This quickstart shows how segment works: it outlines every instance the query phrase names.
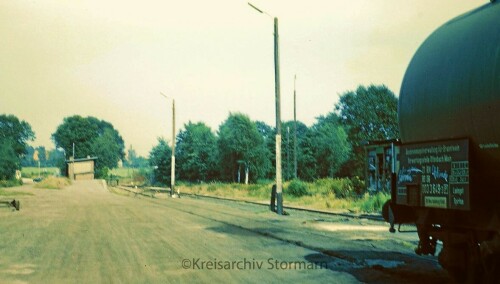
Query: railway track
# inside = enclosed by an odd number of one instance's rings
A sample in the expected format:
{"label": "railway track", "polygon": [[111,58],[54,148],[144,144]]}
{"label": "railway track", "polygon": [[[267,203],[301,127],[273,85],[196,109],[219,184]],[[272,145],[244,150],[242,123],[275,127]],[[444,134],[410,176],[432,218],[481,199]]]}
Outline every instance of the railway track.
{"label": "railway track", "polygon": [[[287,210],[291,210],[307,212],[331,216],[338,216],[356,219],[365,219],[374,221],[385,222],[385,221],[380,214],[357,214],[351,213],[333,212],[313,209],[293,206],[283,206],[283,208]],[[114,187],[127,191],[127,192],[151,198],[155,198],[155,194],[160,193],[166,193],[170,194],[170,188],[150,187],[144,187],[144,188],[119,185]],[[188,196],[194,198],[201,198],[232,202],[237,202],[269,207],[269,203],[258,202],[231,198],[203,195],[188,193],[182,193],[183,196]]]}

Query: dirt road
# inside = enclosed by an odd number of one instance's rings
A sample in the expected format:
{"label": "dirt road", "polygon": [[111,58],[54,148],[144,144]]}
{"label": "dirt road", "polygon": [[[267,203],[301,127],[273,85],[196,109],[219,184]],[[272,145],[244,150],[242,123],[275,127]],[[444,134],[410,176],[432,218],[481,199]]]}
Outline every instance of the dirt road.
{"label": "dirt road", "polygon": [[185,198],[177,199],[153,199],[125,196],[109,192],[98,181],[78,182],[63,190],[34,189],[30,184],[18,190],[34,192],[33,196],[20,196],[22,209],[18,212],[0,207],[0,278],[2,283],[139,283],[218,282],[281,282],[349,283],[362,282],[381,283],[449,281],[445,273],[438,268],[435,260],[413,256],[414,235],[400,235],[395,240],[383,224],[342,218],[322,218],[313,214],[293,212],[291,216],[277,216],[260,206]]}

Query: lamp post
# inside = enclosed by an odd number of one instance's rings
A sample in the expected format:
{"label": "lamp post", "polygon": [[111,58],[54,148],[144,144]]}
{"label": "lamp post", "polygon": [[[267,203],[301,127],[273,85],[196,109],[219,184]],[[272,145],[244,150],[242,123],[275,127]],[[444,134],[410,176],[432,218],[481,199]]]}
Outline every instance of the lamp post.
{"label": "lamp post", "polygon": [[[161,95],[167,99],[171,99],[172,101],[172,143],[171,164],[171,187],[170,196],[172,197],[176,197],[174,196],[175,184],[175,99],[169,97],[160,92]],[[180,196],[180,192],[177,192],[177,195]]]}
{"label": "lamp post", "polygon": [[[276,124],[276,187],[277,209],[277,214],[283,215],[283,207],[282,184],[281,149],[281,114],[280,91],[280,79],[279,56],[279,46],[278,23],[278,18],[274,16],[274,52],[275,86],[275,92]],[[260,13],[271,16],[250,3],[247,4]]]}

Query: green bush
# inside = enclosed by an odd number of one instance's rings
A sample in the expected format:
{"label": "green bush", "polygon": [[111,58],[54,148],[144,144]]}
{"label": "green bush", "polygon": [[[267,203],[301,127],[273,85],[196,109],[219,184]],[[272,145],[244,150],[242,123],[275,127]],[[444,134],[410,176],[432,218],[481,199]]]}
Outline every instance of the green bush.
{"label": "green bush", "polygon": [[319,179],[314,182],[314,193],[324,195],[322,196],[327,196],[332,193],[338,198],[348,198],[354,196],[355,188],[353,183],[350,179],[346,178],[334,178],[336,179],[328,178],[324,179]]}
{"label": "green bush", "polygon": [[335,183],[334,184],[333,191],[336,197],[339,198],[344,198],[344,199],[352,196],[353,188],[353,187],[352,183],[350,179],[344,178],[346,179],[335,179],[339,182]]}
{"label": "green bush", "polygon": [[96,178],[106,179],[107,178],[110,171],[111,170],[107,167],[103,167],[99,169],[96,169],[95,172]]}
{"label": "green bush", "polygon": [[21,180],[12,179],[10,180],[0,180],[0,188],[3,187],[12,187],[19,186],[23,184]]}
{"label": "green bush", "polygon": [[360,206],[361,211],[366,212],[381,212],[382,208],[386,201],[390,199],[390,194],[388,194],[383,192],[379,192],[374,195],[370,195],[366,192],[363,198],[363,201]]}
{"label": "green bush", "polygon": [[357,176],[355,176],[350,179],[353,187],[354,193],[359,196],[362,196],[366,191],[365,182]]}
{"label": "green bush", "polygon": [[286,191],[289,194],[296,197],[299,197],[303,196],[308,195],[307,184],[302,181],[298,179],[295,179],[291,181]]}
{"label": "green bush", "polygon": [[326,178],[327,179],[321,179],[315,180],[313,186],[312,184],[312,188],[311,193],[314,195],[318,194],[324,196],[328,196],[331,192],[332,194],[334,185],[333,187],[334,180]]}

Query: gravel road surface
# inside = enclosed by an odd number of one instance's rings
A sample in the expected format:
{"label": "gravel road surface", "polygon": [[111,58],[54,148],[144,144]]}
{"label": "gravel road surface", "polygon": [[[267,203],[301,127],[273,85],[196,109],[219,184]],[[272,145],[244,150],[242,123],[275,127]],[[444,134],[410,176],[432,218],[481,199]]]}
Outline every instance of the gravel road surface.
{"label": "gravel road surface", "polygon": [[286,282],[313,283],[422,283],[445,283],[450,281],[446,273],[440,269],[435,258],[417,257],[413,252],[417,237],[414,233],[390,234],[386,225],[378,222],[291,211],[289,216],[278,216],[264,207],[250,204],[191,198],[169,199],[154,199],[129,195],[117,189],[108,189],[99,181],[80,181],[62,190],[35,189],[30,185],[8,190],[33,192],[33,196],[17,196],[21,201],[21,211],[14,211],[6,207],[0,207],[0,283],[154,283],[207,282],[280,283]]}

